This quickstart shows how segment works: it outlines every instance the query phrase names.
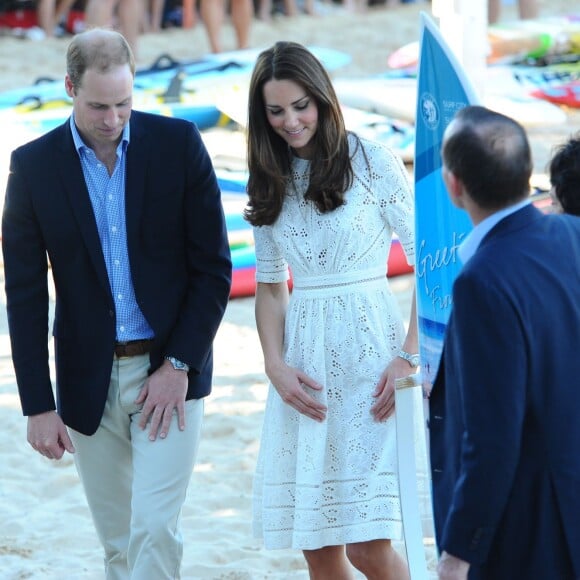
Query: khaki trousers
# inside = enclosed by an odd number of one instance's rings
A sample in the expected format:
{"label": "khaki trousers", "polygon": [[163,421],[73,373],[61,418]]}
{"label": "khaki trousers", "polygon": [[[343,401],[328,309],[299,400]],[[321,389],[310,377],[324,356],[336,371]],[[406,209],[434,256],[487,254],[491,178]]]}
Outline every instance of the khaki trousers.
{"label": "khaki trousers", "polygon": [[198,447],[203,416],[203,400],[186,401],[186,429],[179,432],[176,417],[165,439],[148,440],[148,429],[142,430],[138,425],[141,408],[134,403],[148,375],[149,355],[114,360],[107,402],[101,423],[95,435],[86,436],[70,429],[71,438],[76,449],[75,462],[85,492],[96,530],[105,552],[106,580],[158,580],[179,578],[183,549],[180,527],[180,514],[192,472]]}

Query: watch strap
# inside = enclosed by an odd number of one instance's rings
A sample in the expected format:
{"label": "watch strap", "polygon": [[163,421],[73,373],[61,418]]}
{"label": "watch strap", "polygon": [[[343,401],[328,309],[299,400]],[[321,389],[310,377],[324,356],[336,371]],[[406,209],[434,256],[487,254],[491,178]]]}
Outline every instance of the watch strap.
{"label": "watch strap", "polygon": [[420,361],[419,354],[412,354],[407,352],[402,349],[401,349],[398,354],[398,358],[399,357],[407,361],[410,365],[410,366],[414,368],[418,366]]}
{"label": "watch strap", "polygon": [[172,356],[165,356],[165,359],[169,361],[175,370],[179,370],[187,372],[189,372],[189,365]]}

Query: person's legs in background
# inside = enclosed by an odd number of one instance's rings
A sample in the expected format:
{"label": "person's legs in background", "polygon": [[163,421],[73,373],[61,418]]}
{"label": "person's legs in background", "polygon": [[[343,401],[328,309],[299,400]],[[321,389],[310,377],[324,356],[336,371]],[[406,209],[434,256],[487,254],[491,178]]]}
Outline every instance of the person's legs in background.
{"label": "person's legs in background", "polygon": [[36,8],[36,11],[38,26],[43,30],[46,37],[53,37],[56,22],[55,18],[56,6],[56,0],[38,0]]}
{"label": "person's legs in background", "polygon": [[[225,0],[201,0],[200,7],[200,14],[206,30],[211,51],[214,53],[218,53],[222,51],[221,37],[221,31],[226,15],[226,5]],[[235,31],[238,49],[248,48],[249,43],[249,33],[254,12],[253,0],[231,0],[231,18]]]}
{"label": "person's legs in background", "polygon": [[[538,5],[537,0],[517,0],[519,17],[522,19],[532,19],[538,17]],[[488,24],[496,24],[500,19],[501,16],[502,0],[488,0]]]}
{"label": "person's legs in background", "polygon": [[538,5],[537,0],[518,0],[518,7],[519,15],[521,19],[535,19],[538,15]]}
{"label": "person's legs in background", "polygon": [[211,52],[218,53],[222,51],[220,36],[221,30],[225,16],[225,0],[201,0],[200,5],[200,13],[207,35]]}
{"label": "person's legs in background", "polygon": [[[87,0],[85,11],[85,22],[87,28],[97,27],[116,27],[126,39],[137,58],[137,42],[143,20],[143,0]],[[115,16],[117,21],[115,26]]]}
{"label": "person's legs in background", "polygon": [[248,48],[249,44],[249,36],[251,25],[254,15],[254,9],[252,0],[231,0],[231,17],[236,36],[238,50]]}

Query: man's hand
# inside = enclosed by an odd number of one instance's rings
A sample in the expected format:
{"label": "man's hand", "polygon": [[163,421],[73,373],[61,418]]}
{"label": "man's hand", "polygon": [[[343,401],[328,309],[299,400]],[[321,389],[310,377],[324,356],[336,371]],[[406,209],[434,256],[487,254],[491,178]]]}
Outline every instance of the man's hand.
{"label": "man's hand", "polygon": [[437,572],[439,580],[466,580],[467,578],[470,565],[469,563],[449,554],[445,550],[442,554],[437,567]]}
{"label": "man's hand", "polygon": [[75,450],[65,425],[59,415],[54,410],[40,414],[28,416],[27,439],[30,445],[38,452],[42,455],[50,459],[61,459],[65,451],[73,454]]}
{"label": "man's hand", "polygon": [[174,410],[177,410],[178,425],[180,430],[185,430],[185,400],[188,384],[187,372],[174,369],[170,362],[164,361],[161,367],[149,376],[145,383],[139,396],[135,402],[143,405],[139,426],[144,430],[150,420],[149,440],[155,441],[158,433],[161,439],[165,438],[169,430]]}

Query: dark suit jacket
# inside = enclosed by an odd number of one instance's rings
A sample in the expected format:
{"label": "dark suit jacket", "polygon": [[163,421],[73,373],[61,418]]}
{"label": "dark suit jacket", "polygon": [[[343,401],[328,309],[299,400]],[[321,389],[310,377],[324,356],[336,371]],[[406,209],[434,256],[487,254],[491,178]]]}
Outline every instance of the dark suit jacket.
{"label": "dark suit jacket", "polygon": [[488,234],[455,281],[453,293],[454,305],[447,328],[442,360],[430,399],[430,442],[434,513],[438,548],[471,563],[470,577],[494,580],[569,580],[580,576],[580,218],[569,216],[544,216],[531,205],[501,220]]}
{"label": "dark suit jacket", "polygon": [[[64,423],[88,436],[96,431],[103,413],[111,373],[116,332],[115,308],[92,207],[68,122],[12,153],[2,224],[8,317],[14,365],[24,415],[32,415],[56,409],[49,371],[47,253],[57,294],[54,325],[57,406]],[[196,128],[189,122],[133,111],[130,122],[130,142],[127,152],[126,183],[126,221],[131,274],[138,303],[156,336],[150,356],[152,372],[161,365],[164,355],[171,355],[191,365],[187,399],[204,397],[211,391],[212,343],[227,303],[231,280],[231,261],[219,188],[210,159]]]}

